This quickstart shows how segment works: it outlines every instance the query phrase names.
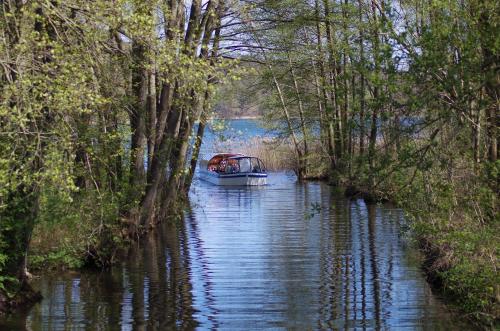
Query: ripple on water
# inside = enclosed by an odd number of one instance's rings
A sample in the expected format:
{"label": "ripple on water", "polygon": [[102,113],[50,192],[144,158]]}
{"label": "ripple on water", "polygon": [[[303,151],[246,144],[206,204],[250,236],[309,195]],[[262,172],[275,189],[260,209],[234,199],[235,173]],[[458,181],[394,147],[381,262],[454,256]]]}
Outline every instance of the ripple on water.
{"label": "ripple on water", "polygon": [[432,293],[421,272],[416,254],[405,245],[400,233],[401,212],[388,205],[368,206],[361,200],[351,201],[333,194],[331,188],[321,183],[299,183],[288,174],[274,173],[269,176],[270,184],[264,187],[230,188],[219,187],[196,180],[190,196],[191,208],[186,211],[183,222],[161,226],[159,231],[132,249],[123,263],[105,271],[45,275],[35,284],[44,294],[44,300],[25,315],[14,316],[10,320],[0,322],[3,329],[27,327],[32,330],[79,329],[125,330],[142,329],[154,330],[175,329],[295,329],[299,330],[318,329],[457,329],[456,322]]}

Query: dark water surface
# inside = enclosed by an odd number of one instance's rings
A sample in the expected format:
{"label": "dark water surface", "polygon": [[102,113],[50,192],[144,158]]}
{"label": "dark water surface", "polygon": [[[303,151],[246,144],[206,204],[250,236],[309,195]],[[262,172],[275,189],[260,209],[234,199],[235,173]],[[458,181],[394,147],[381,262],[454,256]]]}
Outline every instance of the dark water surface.
{"label": "dark water surface", "polygon": [[438,330],[465,329],[456,324],[443,305],[432,293],[422,274],[415,251],[407,246],[401,236],[402,212],[389,206],[367,206],[362,200],[350,201],[333,193],[331,188],[321,183],[297,183],[292,175],[276,173],[270,175],[268,186],[251,188],[226,188],[196,181],[191,193],[191,207],[176,225],[164,225],[158,232],[130,251],[129,256],[110,270],[101,272],[91,271],[43,275],[34,285],[43,292],[44,300],[27,313],[14,316],[0,324],[1,330],[78,330],[141,330],[200,329],[251,330],[268,329],[285,330],[348,329]]}

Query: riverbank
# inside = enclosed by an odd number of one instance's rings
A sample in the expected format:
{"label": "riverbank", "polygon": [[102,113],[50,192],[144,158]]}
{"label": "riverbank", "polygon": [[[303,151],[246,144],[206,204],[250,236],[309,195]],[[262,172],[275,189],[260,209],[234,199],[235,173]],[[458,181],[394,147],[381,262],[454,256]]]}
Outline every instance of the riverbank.
{"label": "riverbank", "polygon": [[[334,174],[335,181],[334,185],[341,187],[347,197],[361,198],[370,203],[390,201],[403,209],[411,223],[414,241],[426,257],[422,267],[433,287],[446,297],[448,302],[461,311],[465,318],[486,329],[498,326],[500,315],[500,278],[498,270],[498,261],[500,225],[495,209],[495,199],[492,189],[477,179],[479,170],[469,172],[470,166],[464,161],[456,167],[463,170],[455,172],[451,177],[442,169],[437,168],[422,172],[413,167],[378,172],[373,179],[377,186],[371,193],[366,184],[369,177],[368,168],[357,166],[353,169]],[[287,140],[264,138],[255,138],[245,141],[225,141],[220,150],[236,150],[262,158],[270,170],[294,170],[297,174],[298,162],[293,145]],[[317,144],[308,157],[308,171],[306,178],[318,178],[330,181],[332,177],[325,160],[324,152]],[[441,178],[448,178],[449,182],[445,185]],[[410,185],[407,179],[414,178]]]}
{"label": "riverbank", "polygon": [[13,293],[9,293],[3,289],[0,292],[0,317],[6,314],[10,314],[17,311],[30,308],[33,305],[41,300],[42,296],[40,292],[33,289],[29,283],[25,283]]}
{"label": "riverbank", "polygon": [[[120,214],[117,206],[106,206],[101,210],[92,209],[92,205],[88,205],[84,208],[68,209],[56,211],[52,210],[42,216],[35,226],[31,240],[31,244],[28,257],[29,265],[29,270],[35,274],[47,270],[76,270],[84,268],[96,269],[105,269],[121,261],[120,257],[133,245],[149,235],[160,223],[156,223],[148,230],[135,231],[132,236],[129,227],[132,221]],[[179,220],[183,211],[187,205],[186,196],[178,196],[175,203],[170,205],[169,213],[162,223],[175,222]],[[88,209],[86,214],[73,213],[81,209]],[[55,221],[54,217],[59,217]],[[106,210],[109,214],[105,215]]]}
{"label": "riverbank", "polygon": [[345,188],[345,195],[354,198],[361,198],[370,203],[389,201],[394,202],[406,211],[406,217],[409,218],[415,243],[424,256],[422,267],[430,284],[437,291],[456,309],[462,313],[462,317],[484,329],[495,329],[499,327],[500,309],[500,283],[497,257],[500,228],[498,222],[484,223],[477,223],[463,214],[453,219],[445,218],[436,210],[429,209],[424,212],[411,208],[412,201],[402,200],[393,195],[372,195],[367,190],[363,190],[350,185]]}
{"label": "riverbank", "polygon": [[[109,214],[105,222],[94,213],[96,212],[100,214],[99,210],[90,211],[86,214],[76,214],[77,208],[67,209],[67,205],[57,211],[49,208],[47,213],[42,214],[33,231],[30,248],[28,252],[28,273],[23,283],[19,284],[16,279],[7,279],[0,277],[0,316],[28,310],[35,304],[43,299],[40,291],[32,289],[31,282],[50,272],[62,273],[70,271],[98,270],[99,271],[108,270],[125,259],[126,253],[130,248],[142,241],[154,231],[141,233],[132,238],[127,231],[128,221],[113,214],[116,218]],[[179,218],[178,211],[185,207],[185,198],[179,197],[176,211],[172,212],[167,222],[174,222]]]}
{"label": "riverbank", "polygon": [[[358,181],[352,180],[344,184],[345,196],[355,198],[361,198],[370,203],[374,203],[391,201],[404,210],[407,217],[410,221],[413,237],[418,248],[425,256],[422,267],[430,284],[454,307],[461,312],[464,318],[484,329],[495,329],[499,327],[500,317],[500,275],[498,271],[498,263],[500,224],[496,215],[490,222],[482,220],[466,212],[458,202],[450,206],[443,206],[445,202],[436,200],[434,205],[425,205],[426,199],[420,199],[424,193],[421,188],[406,188],[407,192],[402,192],[405,188],[399,183],[389,180],[384,183],[385,188],[371,193],[366,187],[360,187]],[[452,214],[446,211],[452,206]],[[361,179],[368,175],[358,174]],[[471,177],[463,182],[467,185],[468,180],[474,179]]]}

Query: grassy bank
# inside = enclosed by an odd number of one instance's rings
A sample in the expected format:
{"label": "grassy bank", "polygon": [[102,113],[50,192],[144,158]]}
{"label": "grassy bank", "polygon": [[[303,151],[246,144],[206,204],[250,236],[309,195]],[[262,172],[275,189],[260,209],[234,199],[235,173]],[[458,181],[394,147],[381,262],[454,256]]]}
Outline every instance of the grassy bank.
{"label": "grassy bank", "polygon": [[[425,257],[423,268],[432,286],[446,297],[451,304],[460,310],[465,318],[485,329],[494,329],[498,327],[500,315],[500,275],[498,271],[498,262],[500,235],[500,224],[498,215],[495,211],[496,198],[491,190],[475,180],[475,176],[452,178],[449,182],[443,183],[442,178],[446,175],[436,169],[432,172],[420,172],[413,169],[407,169],[383,178],[383,186],[378,188],[375,194],[368,192],[362,181],[352,178],[348,183],[347,195],[357,194],[370,202],[379,201],[392,201],[402,208],[410,222],[415,241]],[[410,186],[400,179],[415,178]],[[359,178],[364,178],[366,174],[358,173]]]}
{"label": "grassy bank", "polygon": [[498,197],[492,188],[481,179],[482,172],[491,170],[478,168],[474,170],[473,166],[463,159],[452,174],[434,167],[431,172],[416,172],[412,186],[403,187],[394,179],[390,179],[387,185],[394,185],[393,197],[413,221],[413,229],[421,249],[427,257],[424,266],[430,281],[440,289],[457,306],[464,312],[466,317],[486,328],[498,327],[500,315],[500,278],[498,258],[500,247],[500,221],[498,211]]}
{"label": "grassy bank", "polygon": [[42,269],[59,268],[75,269],[88,265],[105,266],[113,262],[117,251],[124,246],[129,239],[125,231],[126,227],[124,223],[126,219],[118,207],[124,203],[115,195],[103,195],[98,192],[81,192],[74,196],[71,202],[66,201],[57,191],[45,190],[40,201],[41,212],[32,234],[29,256],[29,269],[35,272]]}

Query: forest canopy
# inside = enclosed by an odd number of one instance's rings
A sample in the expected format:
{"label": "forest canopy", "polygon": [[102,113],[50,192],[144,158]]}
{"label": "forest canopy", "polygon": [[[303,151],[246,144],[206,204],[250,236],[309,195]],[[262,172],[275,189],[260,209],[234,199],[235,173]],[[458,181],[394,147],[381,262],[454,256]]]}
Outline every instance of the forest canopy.
{"label": "forest canopy", "polygon": [[[73,267],[90,261],[102,266],[112,262],[116,250],[125,242],[146,233],[158,223],[176,215],[176,205],[188,194],[195,171],[204,132],[219,87],[257,96],[266,120],[292,148],[295,172],[299,179],[319,177],[372,201],[391,200],[402,206],[414,222],[417,237],[440,252],[430,268],[469,313],[488,321],[498,318],[498,207],[499,171],[498,150],[499,102],[499,2],[494,0],[282,0],[191,0],[39,1],[5,0],[0,2],[0,206],[0,308],[5,309],[3,302],[26,289],[30,244],[41,243],[55,229],[61,233],[56,245]],[[252,84],[233,82],[237,77],[252,77]]]}

